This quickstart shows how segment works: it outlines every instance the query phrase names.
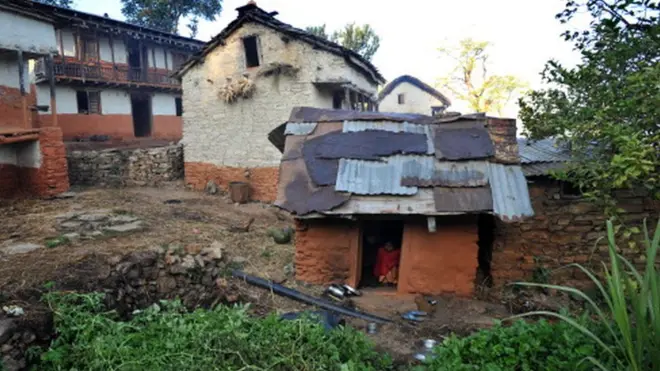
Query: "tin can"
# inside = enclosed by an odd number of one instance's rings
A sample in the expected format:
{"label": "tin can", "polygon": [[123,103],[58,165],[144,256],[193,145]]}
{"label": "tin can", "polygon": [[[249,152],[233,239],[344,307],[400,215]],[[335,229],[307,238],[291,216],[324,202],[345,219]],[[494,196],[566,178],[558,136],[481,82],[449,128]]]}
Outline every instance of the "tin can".
{"label": "tin can", "polygon": [[371,322],[367,324],[367,333],[370,334],[375,334],[377,331],[377,324],[372,322]]}

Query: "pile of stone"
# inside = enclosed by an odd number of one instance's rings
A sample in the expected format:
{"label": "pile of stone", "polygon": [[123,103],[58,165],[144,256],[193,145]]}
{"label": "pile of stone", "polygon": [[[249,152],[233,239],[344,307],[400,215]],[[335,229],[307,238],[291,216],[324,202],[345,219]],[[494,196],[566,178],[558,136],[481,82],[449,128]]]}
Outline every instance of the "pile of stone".
{"label": "pile of stone", "polygon": [[102,209],[87,211],[72,211],[56,216],[57,223],[56,228],[63,233],[62,237],[66,238],[73,241],[79,238],[97,238],[106,235],[129,234],[143,230],[145,227],[143,222],[138,218],[134,216],[125,214],[117,214],[112,210]]}

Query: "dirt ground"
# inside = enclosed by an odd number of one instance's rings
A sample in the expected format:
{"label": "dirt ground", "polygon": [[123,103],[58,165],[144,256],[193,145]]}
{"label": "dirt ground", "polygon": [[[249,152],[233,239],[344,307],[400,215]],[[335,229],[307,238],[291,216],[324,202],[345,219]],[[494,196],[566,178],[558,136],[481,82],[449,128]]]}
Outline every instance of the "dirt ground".
{"label": "dirt ground", "polygon": [[[57,217],[65,213],[111,209],[115,214],[135,216],[145,224],[145,230],[126,235],[113,235],[90,239],[83,239],[51,248],[44,247],[28,253],[9,255],[0,253],[0,293],[42,287],[46,282],[59,280],[68,268],[93,256],[101,260],[134,251],[161,246],[179,245],[184,248],[191,246],[207,246],[216,241],[224,243],[228,259],[244,260],[246,273],[279,281],[285,280],[284,285],[318,297],[324,288],[296,282],[291,275],[294,252],[293,244],[277,245],[268,234],[268,228],[292,226],[292,218],[272,206],[258,203],[235,205],[224,196],[213,196],[186,190],[181,183],[171,183],[158,188],[90,189],[76,190],[74,197],[65,199],[39,200],[32,199],[0,202],[0,247],[18,243],[32,243],[42,245],[61,234]],[[462,335],[492,325],[494,319],[506,317],[509,313],[502,304],[470,299],[450,297],[438,297],[432,314],[421,323],[413,323],[401,319],[401,314],[409,310],[417,309],[414,296],[395,296],[372,290],[352,300],[358,309],[388,318],[394,322],[379,327],[376,334],[370,335],[378,346],[400,358],[407,358],[420,349],[422,340],[430,338],[440,341],[452,332]],[[258,313],[274,312],[281,313],[311,309],[307,306],[275,295],[268,291],[239,282],[242,296],[247,297],[258,309]],[[367,325],[365,320],[347,319],[347,323],[363,330]]]}

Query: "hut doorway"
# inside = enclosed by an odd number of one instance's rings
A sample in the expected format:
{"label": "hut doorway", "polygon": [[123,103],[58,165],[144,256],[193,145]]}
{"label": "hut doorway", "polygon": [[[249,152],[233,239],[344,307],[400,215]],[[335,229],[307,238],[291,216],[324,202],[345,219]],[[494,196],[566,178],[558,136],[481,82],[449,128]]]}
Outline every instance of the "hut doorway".
{"label": "hut doorway", "polygon": [[398,281],[398,271],[402,249],[403,231],[404,224],[402,220],[371,220],[363,222],[361,227],[360,256],[361,263],[359,268],[361,271],[359,283],[360,288],[372,287],[396,289]]}

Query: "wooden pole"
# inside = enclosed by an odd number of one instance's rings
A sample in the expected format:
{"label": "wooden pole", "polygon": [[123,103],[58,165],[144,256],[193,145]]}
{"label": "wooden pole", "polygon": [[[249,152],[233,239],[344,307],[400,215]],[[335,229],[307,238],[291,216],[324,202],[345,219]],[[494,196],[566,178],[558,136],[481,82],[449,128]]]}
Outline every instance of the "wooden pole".
{"label": "wooden pole", "polygon": [[344,87],[344,105],[345,105],[344,109],[350,110],[351,109],[350,98],[350,91],[348,87]]}
{"label": "wooden pole", "polygon": [[54,64],[52,55],[48,55],[46,58],[47,64],[47,72],[49,77],[50,99],[50,106],[52,118],[52,126],[58,127],[56,97],[55,77],[54,70]]}
{"label": "wooden pole", "polygon": [[17,50],[19,80],[21,99],[22,110],[23,116],[23,120],[22,124],[24,128],[29,128],[29,117],[28,112],[26,90],[25,83],[25,71],[24,56],[22,50]]}
{"label": "wooden pole", "polygon": [[165,47],[163,47],[164,56],[165,64],[165,69],[168,70],[169,70],[168,61],[168,49]]}
{"label": "wooden pole", "polygon": [[115,60],[114,45],[114,40],[111,33],[109,35],[110,50],[111,52],[112,72],[112,76],[113,80],[117,80],[117,68]]}

